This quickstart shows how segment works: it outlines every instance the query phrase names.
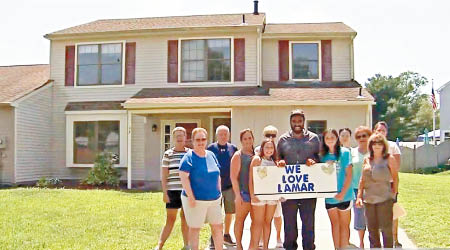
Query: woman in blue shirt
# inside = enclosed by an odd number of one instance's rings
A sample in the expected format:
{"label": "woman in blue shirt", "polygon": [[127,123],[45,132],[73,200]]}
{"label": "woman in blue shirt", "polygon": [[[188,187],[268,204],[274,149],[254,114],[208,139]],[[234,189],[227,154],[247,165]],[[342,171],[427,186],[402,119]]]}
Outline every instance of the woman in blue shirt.
{"label": "woman in blue shirt", "polygon": [[329,129],[323,132],[323,142],[321,152],[321,162],[336,162],[337,189],[338,193],[334,198],[326,198],[325,203],[332,227],[332,233],[334,245],[336,249],[344,248],[349,245],[349,241],[350,231],[349,227],[351,216],[352,201],[354,200],[354,194],[351,187],[352,179],[352,171],[351,154],[348,149],[340,146],[339,137],[337,131],[334,129]]}
{"label": "woman in blue shirt", "polygon": [[180,165],[180,176],[183,188],[181,199],[186,220],[189,227],[189,245],[194,250],[198,250],[199,234],[201,228],[205,222],[210,224],[213,238],[216,249],[222,249],[223,245],[223,222],[221,204],[221,195],[220,166],[216,157],[211,151],[206,150],[207,140],[207,133],[205,129],[201,128],[197,128],[192,131],[193,147],[182,159]]}

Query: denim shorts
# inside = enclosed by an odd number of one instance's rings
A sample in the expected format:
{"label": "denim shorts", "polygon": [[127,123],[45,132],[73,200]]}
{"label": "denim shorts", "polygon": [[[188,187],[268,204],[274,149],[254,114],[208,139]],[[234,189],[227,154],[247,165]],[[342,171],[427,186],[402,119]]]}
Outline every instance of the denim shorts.
{"label": "denim shorts", "polygon": [[[364,206],[360,208],[356,207],[355,203],[353,208],[354,212],[354,229],[357,230],[365,230],[366,228],[366,221],[364,211]],[[359,189],[354,189],[355,195],[356,197]]]}
{"label": "denim shorts", "polygon": [[250,194],[248,192],[244,191],[240,191],[241,197],[244,202],[249,202],[251,201]]}

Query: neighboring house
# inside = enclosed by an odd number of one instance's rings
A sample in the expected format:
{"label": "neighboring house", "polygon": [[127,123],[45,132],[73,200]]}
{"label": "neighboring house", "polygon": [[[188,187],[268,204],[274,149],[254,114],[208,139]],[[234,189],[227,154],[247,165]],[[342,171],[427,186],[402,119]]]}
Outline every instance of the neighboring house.
{"label": "neighboring house", "polygon": [[160,165],[161,155],[171,144],[171,130],[176,126],[184,126],[189,132],[196,127],[206,127],[212,142],[216,126],[225,124],[231,127],[232,142],[239,145],[239,131],[247,127],[254,130],[257,144],[261,139],[262,129],[269,124],[275,125],[281,133],[289,129],[289,112],[295,108],[303,108],[307,117],[307,127],[318,134],[327,128],[356,127],[360,125],[371,126],[373,97],[354,80],[353,38],[357,35],[355,31],[343,23],[295,24],[267,24],[265,13],[233,14],[101,20],[65,29],[44,36],[51,41],[50,68],[50,77],[53,81],[52,96],[51,125],[44,134],[51,133],[51,146],[46,161],[50,161],[51,174],[61,179],[80,179],[85,177],[97,153],[105,150],[117,154],[119,158],[117,166],[122,169],[123,178],[131,188],[142,182],[156,188],[160,182]]}
{"label": "neighboring house", "polygon": [[440,104],[439,102],[440,110],[440,129],[441,133],[440,135],[441,141],[446,141],[450,140],[450,82],[448,82],[442,86],[438,89],[437,90],[440,96]]}
{"label": "neighboring house", "polygon": [[52,84],[49,80],[49,65],[26,65],[22,66],[0,66],[0,184],[5,185],[9,185],[15,183],[22,183],[36,180],[38,177],[51,175],[53,162],[51,160],[52,155],[51,144],[51,112]]}

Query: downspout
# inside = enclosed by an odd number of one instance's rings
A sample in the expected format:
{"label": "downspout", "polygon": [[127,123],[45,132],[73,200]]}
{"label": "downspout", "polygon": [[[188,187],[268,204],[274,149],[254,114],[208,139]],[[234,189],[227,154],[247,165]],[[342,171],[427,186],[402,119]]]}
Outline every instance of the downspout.
{"label": "downspout", "polygon": [[353,80],[355,79],[354,72],[354,39],[356,35],[352,35],[351,39],[351,43],[350,47],[351,46],[350,53],[351,55],[350,54],[351,60],[351,79]]}
{"label": "downspout", "polygon": [[132,178],[131,171],[131,162],[132,164],[131,158],[131,154],[132,150],[131,146],[132,138],[132,125],[131,123],[132,119],[132,115],[131,111],[127,110],[127,155],[127,188],[130,189],[132,188],[132,183],[131,176]]}
{"label": "downspout", "polygon": [[257,86],[260,87],[262,86],[262,54],[262,28],[257,28],[258,37],[257,40]]}

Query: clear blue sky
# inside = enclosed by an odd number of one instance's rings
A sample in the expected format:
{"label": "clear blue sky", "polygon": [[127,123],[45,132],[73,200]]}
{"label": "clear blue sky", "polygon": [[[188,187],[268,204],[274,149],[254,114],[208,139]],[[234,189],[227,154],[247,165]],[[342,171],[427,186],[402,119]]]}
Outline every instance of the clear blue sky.
{"label": "clear blue sky", "polygon": [[[344,22],[358,32],[355,42],[355,79],[361,83],[365,83],[367,79],[377,73],[395,75],[407,70],[415,71],[430,79],[434,79],[436,89],[450,80],[450,14],[450,1],[446,0],[288,0],[260,0],[260,11],[266,13],[268,23],[292,22]],[[253,12],[253,0],[145,0],[110,1],[102,0],[79,0],[75,1],[59,0],[47,0],[33,1],[16,0],[3,2],[0,11],[0,28],[1,32],[0,47],[0,65],[49,63],[49,41],[43,38],[44,34],[99,19],[185,15]],[[430,94],[431,85],[423,90]]]}

